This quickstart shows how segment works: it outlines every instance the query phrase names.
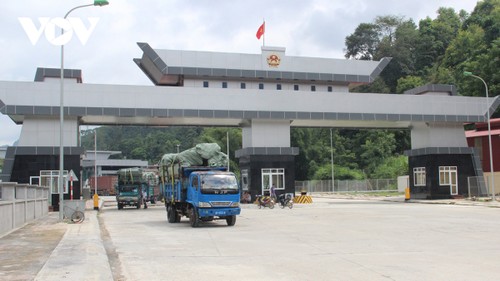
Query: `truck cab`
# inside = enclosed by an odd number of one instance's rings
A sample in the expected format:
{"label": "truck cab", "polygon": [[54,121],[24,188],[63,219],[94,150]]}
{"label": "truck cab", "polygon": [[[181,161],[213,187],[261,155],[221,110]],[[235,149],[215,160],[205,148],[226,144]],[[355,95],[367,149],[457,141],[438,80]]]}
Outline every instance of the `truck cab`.
{"label": "truck cab", "polygon": [[116,197],[117,205],[118,209],[123,209],[124,206],[135,206],[136,208],[140,208],[142,195],[141,194],[141,187],[140,183],[138,184],[121,184],[117,185],[116,190]]}

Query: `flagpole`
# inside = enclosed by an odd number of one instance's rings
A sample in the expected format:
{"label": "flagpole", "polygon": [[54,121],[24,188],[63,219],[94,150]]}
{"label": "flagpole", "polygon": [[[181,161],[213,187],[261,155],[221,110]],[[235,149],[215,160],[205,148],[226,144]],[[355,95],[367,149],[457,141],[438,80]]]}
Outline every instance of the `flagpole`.
{"label": "flagpole", "polygon": [[265,20],[263,17],[263,24],[264,28],[263,37],[263,45],[262,45],[264,48],[265,44],[265,32],[266,34],[265,29],[266,29],[265,24]]}

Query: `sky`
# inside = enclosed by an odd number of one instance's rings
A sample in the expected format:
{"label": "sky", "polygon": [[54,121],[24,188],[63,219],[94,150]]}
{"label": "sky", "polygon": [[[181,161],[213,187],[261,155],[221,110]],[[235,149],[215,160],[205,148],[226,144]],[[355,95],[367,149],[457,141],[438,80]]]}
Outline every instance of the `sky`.
{"label": "sky", "polygon": [[[74,18],[87,28],[94,27],[88,34],[88,40],[83,44],[75,31],[64,49],[64,68],[82,69],[83,83],[101,84],[153,85],[134,62],[132,58],[139,58],[142,53],[136,42],[146,42],[156,49],[190,50],[260,54],[262,40],[256,39],[256,33],[264,19],[266,23],[265,40],[266,46],[286,47],[286,54],[293,56],[344,58],[345,37],[353,33],[358,24],[371,22],[378,16],[393,15],[411,19],[416,23],[427,17],[434,18],[439,7],[446,7],[472,12],[478,0],[352,0],[348,1],[334,0],[255,0],[251,1],[233,0],[109,0],[110,5],[102,7],[86,7],[72,11],[68,18]],[[20,0],[16,1],[2,1],[0,5],[0,81],[33,81],[37,67],[60,68],[60,46],[54,45],[44,31],[33,45],[28,35],[27,28],[22,25],[19,18],[24,18],[31,22],[32,30],[42,31],[39,18],[48,18],[49,22],[56,18],[62,18],[73,7],[93,3],[92,0]],[[0,145],[11,145],[20,137],[21,125],[14,124],[8,116],[0,114]]]}

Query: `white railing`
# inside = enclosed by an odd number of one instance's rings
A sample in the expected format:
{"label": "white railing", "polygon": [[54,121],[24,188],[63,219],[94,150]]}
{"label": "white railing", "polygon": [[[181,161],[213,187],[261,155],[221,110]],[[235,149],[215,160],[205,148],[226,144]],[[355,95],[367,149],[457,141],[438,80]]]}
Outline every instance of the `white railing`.
{"label": "white railing", "polygon": [[0,182],[0,237],[14,230],[23,226],[27,223],[47,215],[48,213],[48,203],[49,191],[48,187],[37,186],[25,184],[20,184],[13,182]]}
{"label": "white railing", "polygon": [[385,191],[398,191],[398,184],[397,179],[372,179],[370,180],[335,180],[335,184],[336,185],[332,186],[332,180],[321,180],[299,181],[295,181],[295,191],[299,193],[304,191],[309,193],[320,192],[362,192]]}

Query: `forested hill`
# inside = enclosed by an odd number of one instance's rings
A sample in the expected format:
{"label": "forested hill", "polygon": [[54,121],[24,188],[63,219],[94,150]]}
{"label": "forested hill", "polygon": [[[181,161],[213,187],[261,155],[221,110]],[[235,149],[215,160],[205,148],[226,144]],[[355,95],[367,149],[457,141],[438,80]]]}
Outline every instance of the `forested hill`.
{"label": "forested hill", "polygon": [[392,57],[390,64],[386,67],[377,81],[369,86],[363,86],[353,90],[363,92],[401,93],[409,89],[429,83],[438,84],[452,84],[457,86],[460,94],[470,96],[485,96],[485,88],[480,80],[469,77],[464,77],[463,71],[469,71],[484,79],[488,84],[491,96],[500,95],[500,0],[485,0],[478,2],[474,10],[470,14],[462,10],[457,12],[452,8],[440,8],[434,18],[428,17],[416,23],[411,19],[398,16],[380,16],[367,23],[361,23],[352,34],[346,37],[346,48],[345,57],[350,59],[371,60],[378,60],[384,57]]}
{"label": "forested hill", "polygon": [[[384,57],[393,57],[391,61],[374,83],[351,89],[352,92],[390,93],[401,94],[406,90],[426,84],[453,84],[457,86],[460,95],[475,96],[485,96],[485,88],[480,80],[462,75],[465,70],[483,78],[488,84],[490,97],[500,95],[500,0],[485,0],[479,2],[472,12],[456,11],[452,8],[440,8],[437,13],[417,22],[400,16],[379,16],[370,22],[362,23],[345,39],[346,45],[345,55],[346,59],[378,60]],[[330,136],[330,129],[293,128],[291,132],[291,142],[293,147],[299,147],[300,153],[296,158],[296,180],[317,179],[329,179],[331,175],[331,160],[330,139],[333,139],[333,159],[336,179],[391,178],[408,173],[406,157],[402,156],[403,151],[410,148],[409,132],[397,130],[359,130],[333,129]],[[152,164],[156,164],[163,154],[176,152],[178,144],[181,151],[189,148],[201,142],[217,142],[225,153],[228,131],[229,135],[231,165],[237,170],[237,161],[234,157],[234,151],[241,148],[241,128],[213,128],[183,127],[156,128],[140,127],[102,127],[97,130],[98,149],[123,151],[122,157],[147,160]],[[85,148],[93,149],[93,131],[82,131],[82,142]]]}

